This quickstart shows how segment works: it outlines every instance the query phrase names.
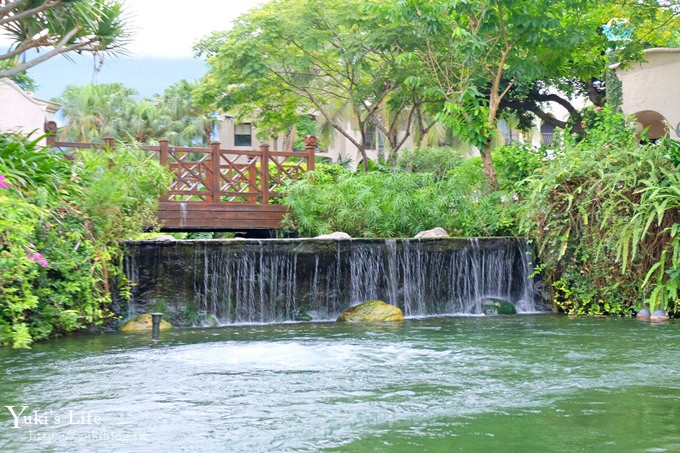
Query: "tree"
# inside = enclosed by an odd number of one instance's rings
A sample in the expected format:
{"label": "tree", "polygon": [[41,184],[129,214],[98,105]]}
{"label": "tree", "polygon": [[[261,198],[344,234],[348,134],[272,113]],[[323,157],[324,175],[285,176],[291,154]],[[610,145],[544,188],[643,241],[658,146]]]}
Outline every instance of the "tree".
{"label": "tree", "polygon": [[68,86],[59,98],[54,101],[62,105],[61,114],[68,120],[60,132],[62,138],[73,141],[90,142],[101,142],[104,137],[109,136],[120,139],[120,131],[125,129],[127,122],[123,119],[131,104],[136,102],[133,96],[137,94],[135,90],[118,83],[78,86]]}
{"label": "tree", "polygon": [[[129,37],[121,2],[112,0],[0,0],[0,29],[13,41],[8,51],[0,54],[0,61],[6,60],[11,61],[12,65],[0,67],[0,78],[12,77],[57,55],[73,52],[87,52],[98,54],[121,52]],[[27,55],[35,55],[28,59]]]}
{"label": "tree", "polygon": [[91,142],[101,142],[103,138],[108,136],[125,141],[135,140],[143,143],[154,142],[167,137],[175,145],[209,145],[216,121],[214,110],[206,109],[194,105],[192,98],[194,84],[183,80],[165,89],[164,94],[140,100],[136,99],[137,92],[118,83],[77,86],[68,86],[63,93],[55,102],[62,104],[61,114],[68,120],[60,132],[62,138],[72,141]]}
{"label": "tree", "polygon": [[[644,0],[636,2],[576,0],[437,0],[426,2],[412,0],[394,0],[381,6],[383,16],[389,18],[420,38],[421,45],[412,51],[429,68],[429,74],[420,81],[439,91],[446,101],[440,116],[459,135],[480,149],[484,171],[493,188],[498,187],[491,154],[499,114],[503,108],[513,108],[521,113],[530,110],[541,116],[540,103],[555,100],[574,113],[568,100],[548,91],[549,86],[565,89],[567,94],[575,92],[579,82],[584,90],[596,93],[594,81],[603,76],[608,62],[607,50],[617,49],[619,57],[628,60],[639,57],[643,39],[649,39],[658,28],[650,27],[648,34],[640,30],[630,40],[614,41],[601,32],[605,15],[628,18],[628,27],[646,23],[670,23],[678,12],[670,2],[659,3],[655,0]],[[562,127],[575,124],[561,123]]]}
{"label": "tree", "polygon": [[[36,91],[38,87],[34,79],[24,72],[25,73],[19,73],[9,78],[25,91]],[[0,70],[10,69],[14,67],[16,63],[10,60],[0,60]]]}
{"label": "tree", "polygon": [[[386,137],[393,152],[398,151],[408,136],[418,105],[401,90],[409,86],[402,83],[408,76],[398,58],[401,53],[392,38],[397,29],[386,30],[374,20],[380,16],[368,14],[364,6],[372,1],[352,0],[340,2],[329,0],[280,0],[271,2],[239,19],[231,31],[210,36],[196,46],[196,53],[207,58],[210,69],[202,84],[202,101],[215,103],[226,111],[244,107],[272,130],[277,133],[274,126],[279,123],[281,131],[291,127],[300,115],[314,111],[329,125],[357,148],[367,170],[366,139],[368,130],[376,126]],[[395,133],[396,128],[407,130],[402,137]],[[351,121],[339,112],[350,112]],[[359,139],[352,134],[353,128],[359,132]]]}
{"label": "tree", "polygon": [[206,146],[210,144],[212,137],[217,125],[216,107],[199,105],[195,100],[193,94],[197,84],[182,80],[165,89],[163,95],[155,97],[155,102],[158,108],[166,110],[170,120],[169,135],[165,138],[172,139],[175,135],[177,140],[188,145],[193,145],[197,144]]}

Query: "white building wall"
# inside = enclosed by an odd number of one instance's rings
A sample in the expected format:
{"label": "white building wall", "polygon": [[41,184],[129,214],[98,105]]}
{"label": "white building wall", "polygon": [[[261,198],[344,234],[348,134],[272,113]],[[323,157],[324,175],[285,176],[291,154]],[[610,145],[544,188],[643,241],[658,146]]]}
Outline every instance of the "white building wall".
{"label": "white building wall", "polygon": [[680,138],[680,48],[654,48],[644,51],[645,62],[634,63],[629,67],[617,70],[617,74],[623,85],[623,102],[622,109],[626,114],[633,115],[639,112],[648,111],[657,112],[663,116],[668,124],[668,130],[671,138],[676,139]]}
{"label": "white building wall", "polygon": [[25,91],[10,80],[4,78],[0,80],[0,132],[18,132],[24,134],[34,133],[36,137],[43,134],[45,123],[49,121],[55,121],[55,115],[60,106],[53,103],[35,98],[30,93]]}

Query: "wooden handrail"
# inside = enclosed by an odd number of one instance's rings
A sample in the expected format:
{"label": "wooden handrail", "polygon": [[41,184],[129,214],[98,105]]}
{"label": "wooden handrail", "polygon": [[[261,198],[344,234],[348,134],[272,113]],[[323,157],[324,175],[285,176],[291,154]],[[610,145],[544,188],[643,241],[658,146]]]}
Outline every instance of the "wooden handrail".
{"label": "wooden handrail", "polygon": [[[282,195],[271,190],[280,186],[285,179],[297,179],[302,172],[314,170],[314,163],[317,140],[315,136],[307,136],[305,140],[305,152],[293,152],[271,151],[269,145],[263,143],[258,150],[231,150],[221,149],[220,142],[212,142],[208,148],[171,146],[167,139],[160,139],[158,145],[141,145],[141,148],[158,154],[160,164],[170,169],[176,176],[169,191],[160,200],[164,202],[182,202],[248,204],[269,204],[272,199]],[[47,145],[56,148],[89,148],[102,149],[115,147],[115,139],[108,137],[101,144],[56,141],[56,124],[46,124]],[[274,174],[270,173],[269,164],[276,165],[277,170]],[[290,162],[291,157],[297,160]]]}

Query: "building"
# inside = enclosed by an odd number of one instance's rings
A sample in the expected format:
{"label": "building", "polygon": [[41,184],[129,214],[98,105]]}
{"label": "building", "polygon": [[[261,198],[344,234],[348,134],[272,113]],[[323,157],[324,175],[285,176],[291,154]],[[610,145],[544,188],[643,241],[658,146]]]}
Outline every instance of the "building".
{"label": "building", "polygon": [[[246,150],[259,148],[263,142],[258,139],[256,126],[252,121],[244,120],[240,122],[233,117],[225,116],[220,119],[218,130],[218,137],[223,149]],[[362,163],[362,158],[354,144],[346,137],[337,131],[333,129],[327,149],[320,150],[317,157],[326,158],[332,163],[346,162],[351,169],[356,170]],[[364,144],[368,158],[376,161],[382,151],[387,152],[384,138],[376,127],[366,134]],[[356,140],[360,140],[360,132],[354,129],[352,122],[348,120],[343,128]],[[283,138],[278,138],[277,143],[265,142],[277,150],[284,150]],[[401,149],[411,149],[413,145],[413,139],[411,135],[406,140]],[[399,138],[403,137],[406,131],[399,131]]]}
{"label": "building", "polygon": [[634,116],[638,122],[638,128],[641,133],[645,129],[647,137],[652,140],[667,136],[677,140],[680,136],[680,48],[652,48],[644,51],[644,61],[623,67],[617,64],[612,66],[622,84],[623,100],[622,109],[626,114]]}
{"label": "building", "polygon": [[33,97],[32,93],[26,91],[10,80],[6,78],[0,78],[0,132],[4,133],[13,132],[17,132],[25,134],[29,134],[33,133],[37,136],[42,135],[46,123],[52,121],[56,121],[56,113],[61,106],[58,104],[43,100]]}

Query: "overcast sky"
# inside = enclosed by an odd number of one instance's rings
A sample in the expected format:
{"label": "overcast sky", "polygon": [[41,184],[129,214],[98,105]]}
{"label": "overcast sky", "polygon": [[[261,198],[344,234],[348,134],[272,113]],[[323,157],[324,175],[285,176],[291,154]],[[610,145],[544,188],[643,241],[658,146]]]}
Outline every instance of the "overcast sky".
{"label": "overcast sky", "polygon": [[100,71],[95,71],[92,56],[72,54],[69,59],[60,55],[34,67],[28,72],[38,82],[37,97],[49,99],[59,96],[67,85],[84,85],[90,83],[109,83],[118,82],[136,90],[140,96],[145,97],[160,93],[167,87],[181,79],[192,81],[199,79],[205,72],[203,60],[193,59],[192,47],[198,40],[214,31],[228,30],[236,18],[256,6],[263,4],[264,0],[125,0],[125,6],[134,36],[127,50],[132,54],[125,57],[107,58]]}
{"label": "overcast sky", "polygon": [[264,3],[265,0],[126,0],[126,10],[131,16],[134,34],[134,40],[129,49],[135,56],[163,58],[179,58],[192,56],[191,47],[202,37],[214,31],[221,31],[229,29],[233,21],[239,16],[255,6]]}

